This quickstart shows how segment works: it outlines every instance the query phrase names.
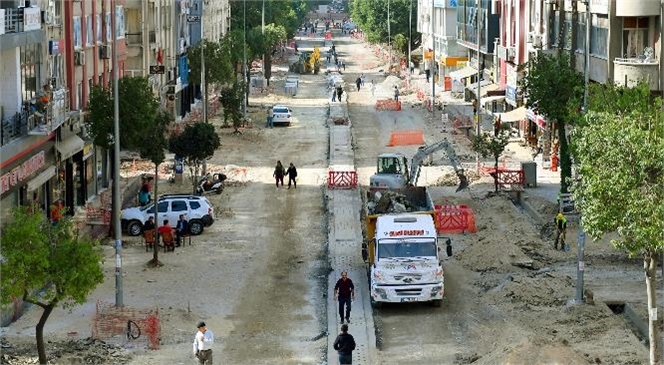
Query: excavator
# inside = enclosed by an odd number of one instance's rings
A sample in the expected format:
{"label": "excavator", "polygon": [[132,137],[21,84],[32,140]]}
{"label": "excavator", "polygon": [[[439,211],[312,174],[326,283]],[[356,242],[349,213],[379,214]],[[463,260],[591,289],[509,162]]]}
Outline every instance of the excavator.
{"label": "excavator", "polygon": [[408,186],[416,186],[424,160],[436,152],[443,150],[455,171],[456,174],[459,179],[459,185],[456,191],[460,191],[468,187],[468,180],[463,169],[461,167],[454,150],[446,138],[433,144],[420,147],[416,154],[412,158],[410,164],[410,172],[406,157],[400,153],[385,153],[378,156],[377,161],[377,173],[370,177],[370,189],[399,189]]}

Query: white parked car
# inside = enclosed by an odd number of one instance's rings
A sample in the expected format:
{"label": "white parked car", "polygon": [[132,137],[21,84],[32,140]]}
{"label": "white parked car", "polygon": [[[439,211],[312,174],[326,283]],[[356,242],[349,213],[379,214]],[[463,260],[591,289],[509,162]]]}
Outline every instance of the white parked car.
{"label": "white parked car", "polygon": [[[191,235],[198,235],[202,233],[204,228],[214,224],[214,210],[208,199],[204,197],[184,194],[169,194],[160,196],[158,202],[159,222],[154,222],[157,227],[161,226],[164,220],[168,218],[170,227],[175,228],[180,215],[184,214],[189,223],[189,227]],[[150,216],[154,216],[154,202],[143,207],[135,207],[123,209],[121,213],[121,223],[123,230],[132,236],[137,236],[142,233],[144,223],[148,220]]]}
{"label": "white parked car", "polygon": [[284,124],[290,127],[292,120],[292,111],[289,107],[282,105],[276,105],[272,107],[273,113],[273,124],[275,125],[280,124]]}

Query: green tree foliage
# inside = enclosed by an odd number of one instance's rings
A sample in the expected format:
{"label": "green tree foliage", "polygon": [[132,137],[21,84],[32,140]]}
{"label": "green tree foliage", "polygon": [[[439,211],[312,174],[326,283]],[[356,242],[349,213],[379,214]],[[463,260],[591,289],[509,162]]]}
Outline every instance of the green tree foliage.
{"label": "green tree foliage", "polygon": [[[152,125],[158,108],[159,104],[146,77],[123,77],[118,80],[120,135],[121,148],[134,150],[141,145],[145,129]],[[104,88],[97,85],[92,88],[87,108],[88,114],[86,121],[86,127],[93,139],[94,144],[109,149],[113,144],[113,94],[111,88]]]}
{"label": "green tree foliage", "polygon": [[[294,35],[297,29],[304,21],[307,15],[307,11],[315,5],[304,0],[292,0],[288,1],[278,0],[265,0],[265,25],[272,23],[281,25],[285,28],[287,37],[290,38]],[[231,29],[238,29],[248,31],[254,27],[262,25],[263,1],[231,1]],[[246,5],[246,23],[244,11]]]}
{"label": "green tree foliage", "polygon": [[569,56],[562,52],[559,56],[543,54],[529,60],[525,68],[525,74],[519,84],[527,98],[527,106],[556,124],[558,133],[560,167],[561,171],[561,192],[568,192],[568,181],[571,176],[571,162],[566,134],[567,125],[573,123],[578,117],[582,101],[584,81],[583,76],[571,67]]}
{"label": "green tree foliage", "polygon": [[[249,32],[247,36],[247,40],[254,55],[263,57],[264,75],[269,85],[271,75],[272,55],[278,45],[286,41],[286,30],[282,25],[270,24],[266,24],[263,34],[261,26],[254,27]],[[247,80],[248,83],[251,80]]]}
{"label": "green tree foliage", "polygon": [[83,304],[91,291],[104,280],[101,252],[96,242],[78,236],[70,219],[64,219],[53,225],[45,219],[45,214],[38,210],[19,207],[14,210],[12,218],[2,230],[2,244],[0,251],[2,257],[1,276],[1,299],[3,304],[9,303],[16,298],[20,298],[24,301],[41,307],[43,312],[36,326],[36,341],[40,364],[46,364],[47,360],[43,332],[44,326],[53,310],[58,307],[69,308],[77,304]]}
{"label": "green tree foliage", "polygon": [[[573,194],[576,204],[582,215],[583,227],[592,238],[598,239],[607,233],[618,232],[618,237],[611,242],[617,249],[626,250],[631,257],[639,256],[643,258],[649,309],[656,309],[656,277],[657,261],[664,248],[664,161],[664,123],[659,109],[662,101],[658,98],[651,103],[646,84],[633,89],[617,88],[609,85],[600,93],[592,95],[590,105],[596,107],[587,114],[588,121],[574,130],[572,136],[574,158],[578,168],[579,178],[573,184]],[[649,322],[650,364],[660,364],[660,354],[659,323],[651,317]]]}
{"label": "green tree foliage", "polygon": [[494,133],[484,132],[480,135],[474,135],[472,139],[472,151],[479,153],[482,157],[486,158],[490,156],[494,158],[494,165],[495,171],[492,175],[494,182],[495,191],[498,192],[498,177],[497,172],[498,170],[499,158],[502,154],[509,141],[510,126],[506,124],[501,124],[501,125],[494,127]]}
{"label": "green tree foliage", "polygon": [[201,84],[201,51],[204,50],[206,75],[206,82],[212,84],[220,84],[232,80],[233,74],[233,66],[230,54],[222,46],[222,42],[212,42],[207,40],[203,40],[186,51],[190,69],[190,82],[197,84]]}
{"label": "green tree foliage", "polygon": [[195,123],[187,125],[180,134],[172,136],[169,141],[169,150],[179,156],[185,159],[185,162],[189,167],[192,179],[193,191],[195,193],[198,177],[203,161],[213,156],[216,149],[220,147],[220,139],[215,130],[214,125],[207,123]]}
{"label": "green tree foliage", "polygon": [[[388,26],[387,22],[388,8],[388,1],[389,1],[390,26],[390,35],[395,41],[400,34],[406,41],[406,43],[393,44],[397,49],[405,53],[409,47],[407,41],[412,34],[412,42],[418,39],[422,36],[417,30],[417,1],[401,0],[354,0],[351,4],[350,9],[352,18],[365,33],[369,42],[385,42],[388,38]],[[409,18],[412,5],[412,21]],[[409,32],[409,24],[411,28]]]}
{"label": "green tree foliage", "polygon": [[227,125],[229,119],[235,129],[235,133],[239,133],[239,128],[243,122],[243,110],[242,108],[243,104],[245,87],[243,82],[237,82],[223,88],[221,89],[219,98],[224,108],[224,124]]}

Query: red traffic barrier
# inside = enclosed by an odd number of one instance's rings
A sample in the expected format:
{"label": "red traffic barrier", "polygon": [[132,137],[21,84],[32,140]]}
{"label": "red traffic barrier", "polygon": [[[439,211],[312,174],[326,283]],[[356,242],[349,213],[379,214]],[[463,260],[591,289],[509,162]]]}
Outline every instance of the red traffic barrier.
{"label": "red traffic barrier", "polygon": [[473,210],[464,205],[435,205],[435,212],[436,228],[439,233],[462,233],[466,232],[475,233],[476,230],[474,214]]}
{"label": "red traffic barrier", "polygon": [[339,171],[329,170],[328,173],[327,187],[330,189],[352,189],[357,188],[358,179],[356,171]]}

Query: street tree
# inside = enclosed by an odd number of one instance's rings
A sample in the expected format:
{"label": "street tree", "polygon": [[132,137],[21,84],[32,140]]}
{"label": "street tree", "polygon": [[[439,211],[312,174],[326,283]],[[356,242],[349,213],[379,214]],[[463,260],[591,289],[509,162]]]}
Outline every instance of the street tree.
{"label": "street tree", "polygon": [[204,161],[213,156],[216,149],[220,147],[220,139],[211,123],[200,123],[188,124],[181,133],[171,136],[169,143],[169,150],[184,159],[186,164],[189,168],[192,181],[193,193],[195,193],[197,185],[199,174]]}
{"label": "street tree", "polygon": [[239,129],[242,125],[243,121],[243,108],[242,110],[245,89],[244,82],[237,82],[236,82],[228,86],[226,86],[221,89],[219,98],[224,109],[223,117],[224,125],[228,125],[229,119],[235,129],[234,133],[239,134]]}
{"label": "street tree", "polygon": [[[630,257],[642,257],[648,299],[650,359],[650,364],[660,364],[660,346],[659,325],[656,314],[657,307],[656,292],[658,259],[664,248],[664,163],[664,122],[659,108],[662,102],[658,97],[644,113],[642,106],[645,100],[649,100],[648,92],[644,92],[644,88],[633,90],[621,88],[609,91],[603,95],[614,95],[618,100],[604,104],[598,104],[602,97],[596,99],[590,105],[599,106],[599,110],[590,110],[586,116],[588,120],[572,132],[572,150],[579,177],[573,182],[572,189],[576,207],[580,211],[584,230],[596,241],[608,233],[617,233],[618,237],[610,241],[615,248],[627,252]],[[629,108],[629,103],[636,105],[634,109]]]}
{"label": "street tree", "polygon": [[568,181],[571,176],[571,164],[567,136],[567,126],[575,121],[578,117],[582,102],[584,81],[583,76],[570,66],[570,59],[568,53],[562,53],[558,56],[540,53],[535,57],[530,59],[523,69],[525,74],[519,83],[527,98],[527,106],[546,118],[550,123],[555,123],[558,134],[561,188],[562,193],[568,193]]}
{"label": "street tree", "polygon": [[70,217],[63,219],[54,224],[50,223],[43,212],[34,207],[19,207],[14,210],[10,220],[2,229],[2,244],[0,252],[2,258],[1,275],[1,300],[3,304],[10,303],[17,298],[42,308],[42,313],[35,329],[37,350],[40,364],[46,364],[47,360],[44,338],[44,327],[53,310],[58,307],[67,309],[79,304],[83,304],[91,291],[104,280],[101,250],[97,243],[85,237],[79,236]]}
{"label": "street tree", "polygon": [[268,87],[270,83],[272,63],[272,56],[276,51],[276,47],[286,41],[286,37],[287,33],[283,25],[270,24],[265,25],[264,32],[261,26],[254,27],[248,34],[248,41],[252,50],[252,54],[263,57],[263,71]]}
{"label": "street tree", "polygon": [[484,159],[490,156],[494,158],[494,172],[491,174],[494,180],[495,192],[498,192],[498,169],[499,159],[509,142],[510,129],[509,125],[496,122],[493,133],[489,132],[484,132],[480,135],[474,135],[472,138],[472,150],[480,154]]}
{"label": "street tree", "polygon": [[[356,0],[351,3],[350,11],[352,20],[357,23],[367,36],[368,41],[373,43],[384,42],[390,36],[396,41],[396,36],[400,35],[406,40],[410,39],[413,40],[420,38],[420,34],[417,30],[417,21],[415,21],[418,13],[417,6],[417,1],[403,0]],[[408,48],[408,43],[396,42],[393,44],[397,50],[406,53]],[[389,33],[388,30],[388,2],[389,4]],[[412,9],[413,19],[409,19]]]}
{"label": "street tree", "polygon": [[[169,148],[167,134],[168,127],[172,120],[172,116],[163,109],[157,111],[152,125],[148,125],[141,138],[143,142],[137,149],[141,157],[150,161],[154,164],[155,172],[154,186],[155,206],[158,196],[159,166],[165,161],[165,151]],[[148,262],[148,266],[155,267],[162,265],[158,258],[158,251],[155,247],[153,250],[153,258]],[[155,222],[159,222],[158,215],[158,209],[155,209]],[[159,242],[158,232],[156,232],[156,242]]]}

